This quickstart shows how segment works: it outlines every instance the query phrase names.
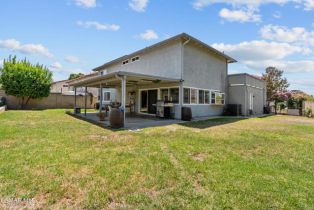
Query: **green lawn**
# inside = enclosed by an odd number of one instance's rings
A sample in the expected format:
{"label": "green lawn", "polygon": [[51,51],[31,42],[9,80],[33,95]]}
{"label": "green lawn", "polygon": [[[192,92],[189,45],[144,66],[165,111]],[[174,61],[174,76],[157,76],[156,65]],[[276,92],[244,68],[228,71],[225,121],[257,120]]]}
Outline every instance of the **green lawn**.
{"label": "green lawn", "polygon": [[[113,132],[73,118],[65,114],[63,110],[50,110],[46,111],[9,111],[0,114],[0,209],[5,209],[14,204],[18,207],[36,208],[71,209],[182,209],[314,209],[314,120],[300,117],[276,116],[243,120],[227,119],[211,120],[203,122],[144,129],[138,132],[122,131]],[[13,202],[14,199],[25,199],[20,202]]]}

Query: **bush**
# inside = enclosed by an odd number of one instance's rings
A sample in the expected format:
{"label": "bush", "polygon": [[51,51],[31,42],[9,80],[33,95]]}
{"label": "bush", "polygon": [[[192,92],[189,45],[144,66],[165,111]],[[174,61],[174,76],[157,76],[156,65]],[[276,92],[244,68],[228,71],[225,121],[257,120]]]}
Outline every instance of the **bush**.
{"label": "bush", "polygon": [[310,117],[310,118],[313,117],[312,109],[310,108],[308,109],[306,109],[305,112],[305,116]]}
{"label": "bush", "polygon": [[28,103],[30,99],[36,99],[46,97],[48,97],[50,93],[50,89],[52,81],[52,74],[47,68],[43,66],[38,64],[34,65],[25,59],[26,60],[17,60],[16,57],[10,57],[4,60],[2,69],[0,67],[0,82],[2,87],[7,95],[15,96],[21,99],[21,107],[23,108]]}

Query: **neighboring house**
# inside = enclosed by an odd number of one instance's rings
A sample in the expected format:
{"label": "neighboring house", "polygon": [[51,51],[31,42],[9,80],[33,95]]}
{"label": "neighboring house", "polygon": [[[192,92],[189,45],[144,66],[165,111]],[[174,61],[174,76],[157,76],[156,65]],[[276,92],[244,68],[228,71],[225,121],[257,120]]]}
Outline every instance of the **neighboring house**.
{"label": "neighboring house", "polygon": [[[98,75],[98,73],[92,73],[80,77],[75,79],[69,80],[55,81],[57,82],[52,83],[51,88],[51,93],[60,93],[63,95],[73,95],[75,94],[74,87],[69,85],[69,83],[78,81],[83,80],[94,77]],[[108,104],[115,101],[115,91],[117,90],[110,88],[103,88],[102,90],[103,94],[102,99],[103,97],[103,104]],[[99,100],[100,99],[99,88],[87,87],[87,92],[91,94]],[[76,95],[83,96],[85,95],[85,87],[80,87],[76,88]]]}
{"label": "neighboring house", "polygon": [[241,104],[242,114],[245,115],[249,115],[264,114],[264,108],[266,105],[266,82],[260,78],[260,77],[243,73],[244,74],[233,74],[228,76],[229,85],[228,104]]}
{"label": "neighboring house", "polygon": [[94,69],[98,74],[97,76],[83,80],[71,82],[69,84],[77,88],[82,87],[116,88],[116,100],[121,102],[123,108],[131,103],[135,105],[135,109],[136,113],[156,115],[156,104],[159,99],[173,103],[173,114],[175,118],[181,119],[181,107],[191,107],[193,117],[220,115],[223,113],[224,106],[228,101],[228,64],[236,62],[236,60],[200,41],[187,34],[184,33],[171,38],[130,54],[106,63]]}
{"label": "neighboring house", "polygon": [[[51,93],[60,93],[63,95],[73,95],[75,94],[74,89],[74,87],[69,85],[69,82],[77,81],[83,79],[90,78],[95,76],[98,75],[94,73],[92,74],[88,74],[75,79],[69,80],[64,80],[53,82],[51,86]],[[92,94],[94,97],[98,97],[99,95],[99,89],[97,88],[87,88],[87,92]],[[84,96],[85,94],[85,88],[81,87],[79,88],[77,88],[76,93],[78,95]]]}

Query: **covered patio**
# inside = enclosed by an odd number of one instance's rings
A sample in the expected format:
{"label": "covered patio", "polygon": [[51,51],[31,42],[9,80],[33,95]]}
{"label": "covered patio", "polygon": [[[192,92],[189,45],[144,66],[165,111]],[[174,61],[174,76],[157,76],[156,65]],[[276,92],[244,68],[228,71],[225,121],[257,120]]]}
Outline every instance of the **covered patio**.
{"label": "covered patio", "polygon": [[[123,128],[129,130],[134,130],[141,129],[149,127],[163,126],[180,123],[183,123],[184,121],[172,119],[163,119],[150,116],[136,115],[129,115],[127,112],[126,116],[124,126]],[[104,121],[100,121],[97,115],[99,113],[95,113],[87,112],[85,116],[85,113],[77,114],[74,116],[78,118],[100,126],[106,128],[110,128],[110,123],[108,119]]]}
{"label": "covered patio", "polygon": [[[142,89],[157,89],[161,86],[175,86],[181,89],[182,87],[182,80],[178,79],[165,78],[161,77],[130,72],[125,72],[117,71],[119,72],[106,73],[104,74],[100,72],[99,75],[92,77],[72,82],[70,85],[74,87],[75,97],[77,87],[85,87],[85,96],[87,95],[87,87],[99,88],[99,93],[102,93],[104,88],[113,88],[117,90],[116,102],[121,103],[120,109],[123,110],[123,116],[124,128],[129,129],[148,127],[178,122],[181,120],[167,119],[163,119],[157,118],[153,111],[146,114],[141,113],[141,100],[138,95]],[[107,117],[105,121],[99,121],[98,113],[88,113],[87,108],[87,97],[85,97],[85,105],[83,108],[83,112],[77,115],[99,124],[100,123],[110,126],[109,118]],[[99,105],[99,113],[102,112],[103,104],[103,94],[100,94]],[[155,94],[156,100],[155,104],[159,98],[159,93],[157,90]],[[76,98],[74,104],[77,108]]]}

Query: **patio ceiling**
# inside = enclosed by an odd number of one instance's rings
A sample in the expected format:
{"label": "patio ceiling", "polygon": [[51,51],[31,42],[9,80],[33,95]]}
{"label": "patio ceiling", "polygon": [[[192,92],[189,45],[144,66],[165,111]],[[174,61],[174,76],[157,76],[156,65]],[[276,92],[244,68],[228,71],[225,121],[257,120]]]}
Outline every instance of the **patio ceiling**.
{"label": "patio ceiling", "polygon": [[126,84],[127,86],[134,85],[141,85],[167,83],[175,82],[179,82],[183,81],[181,79],[177,79],[167,78],[157,76],[141,74],[130,72],[126,72],[118,71],[120,72],[115,72],[104,75],[97,75],[97,76],[81,80],[75,81],[69,83],[70,86],[79,87],[96,87],[96,88],[100,87],[100,85],[103,87],[113,87],[120,86],[121,84],[121,78],[125,76],[126,78]]}

